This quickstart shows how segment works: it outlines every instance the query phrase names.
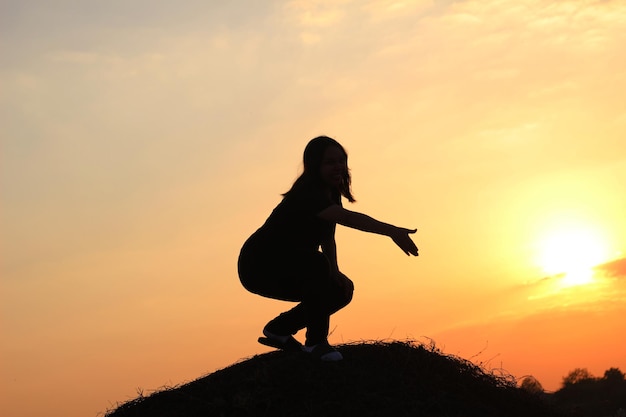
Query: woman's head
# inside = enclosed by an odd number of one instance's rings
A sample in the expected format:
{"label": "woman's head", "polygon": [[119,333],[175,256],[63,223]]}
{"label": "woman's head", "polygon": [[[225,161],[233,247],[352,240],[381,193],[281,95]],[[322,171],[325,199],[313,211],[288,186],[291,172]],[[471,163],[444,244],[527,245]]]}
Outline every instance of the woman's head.
{"label": "woman's head", "polygon": [[355,201],[351,193],[351,178],[347,162],[347,154],[342,145],[332,138],[325,136],[320,136],[311,140],[305,148],[303,158],[304,172],[298,181],[312,181],[321,184],[328,185],[335,189],[351,202]]}
{"label": "woman's head", "polygon": [[347,157],[347,155],[342,146],[335,140],[326,136],[319,136],[309,141],[305,148],[303,158],[304,169],[305,173],[313,174],[318,172],[326,151],[330,146],[340,148]]}

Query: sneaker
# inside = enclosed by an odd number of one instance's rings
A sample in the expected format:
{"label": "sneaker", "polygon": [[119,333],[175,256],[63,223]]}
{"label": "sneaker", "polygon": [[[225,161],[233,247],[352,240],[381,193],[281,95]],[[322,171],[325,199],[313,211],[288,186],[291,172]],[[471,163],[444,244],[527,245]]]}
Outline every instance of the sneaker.
{"label": "sneaker", "polygon": [[291,335],[284,336],[275,334],[269,331],[266,328],[262,330],[265,337],[258,338],[258,342],[267,346],[274,347],[281,350],[288,351],[302,351],[302,344],[299,342]]}
{"label": "sneaker", "polygon": [[317,344],[312,346],[303,346],[302,349],[305,352],[310,353],[313,357],[322,361],[329,362],[341,361],[343,358],[342,354],[333,347],[326,341]]}

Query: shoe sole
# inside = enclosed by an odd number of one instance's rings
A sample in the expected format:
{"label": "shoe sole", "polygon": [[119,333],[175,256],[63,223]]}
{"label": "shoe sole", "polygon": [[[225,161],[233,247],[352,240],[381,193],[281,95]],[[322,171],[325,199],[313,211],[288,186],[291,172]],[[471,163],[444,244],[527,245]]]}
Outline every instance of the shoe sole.
{"label": "shoe sole", "polygon": [[294,344],[286,344],[270,339],[266,337],[259,337],[258,340],[259,343],[264,345],[288,352],[302,352],[302,347]]}

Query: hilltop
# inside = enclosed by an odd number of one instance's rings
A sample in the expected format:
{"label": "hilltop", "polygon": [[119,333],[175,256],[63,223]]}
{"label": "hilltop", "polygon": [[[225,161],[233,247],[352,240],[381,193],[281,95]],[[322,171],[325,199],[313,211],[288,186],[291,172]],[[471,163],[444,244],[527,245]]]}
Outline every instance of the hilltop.
{"label": "hilltop", "polygon": [[316,363],[303,353],[271,352],[253,357],[179,387],[168,389],[130,401],[107,413],[106,417],[171,417],[242,416],[318,416],[322,417],[347,416],[503,417],[529,416],[540,417],[557,417],[561,415],[540,397],[516,387],[516,380],[510,376],[493,374],[463,359],[443,354],[434,347],[416,343],[395,341],[339,345],[345,360],[335,363]]}

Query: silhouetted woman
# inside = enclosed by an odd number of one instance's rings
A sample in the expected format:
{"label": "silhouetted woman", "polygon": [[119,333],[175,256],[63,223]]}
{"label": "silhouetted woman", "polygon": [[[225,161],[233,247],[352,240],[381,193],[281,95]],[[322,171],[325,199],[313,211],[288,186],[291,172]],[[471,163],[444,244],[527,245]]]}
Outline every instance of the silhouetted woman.
{"label": "silhouetted woman", "polygon": [[[342,360],[342,355],[328,343],[329,321],[332,314],[347,305],[351,301],[354,287],[352,281],[339,270],[335,242],[335,224],[339,224],[359,230],[389,236],[408,255],[418,255],[418,249],[410,237],[417,230],[397,227],[374,219],[364,214],[346,210],[341,203],[342,196],[351,202],[355,201],[351,192],[351,179],[347,163],[347,153],[337,141],[324,135],[310,140],[304,151],[304,171],[261,227],[243,245],[238,262],[238,271],[241,282],[248,291],[266,297],[300,303],[293,308],[270,321],[262,330],[265,337],[259,338],[259,342],[284,350],[303,350],[324,361]],[[304,347],[293,337],[298,331],[306,328],[306,339]]]}

